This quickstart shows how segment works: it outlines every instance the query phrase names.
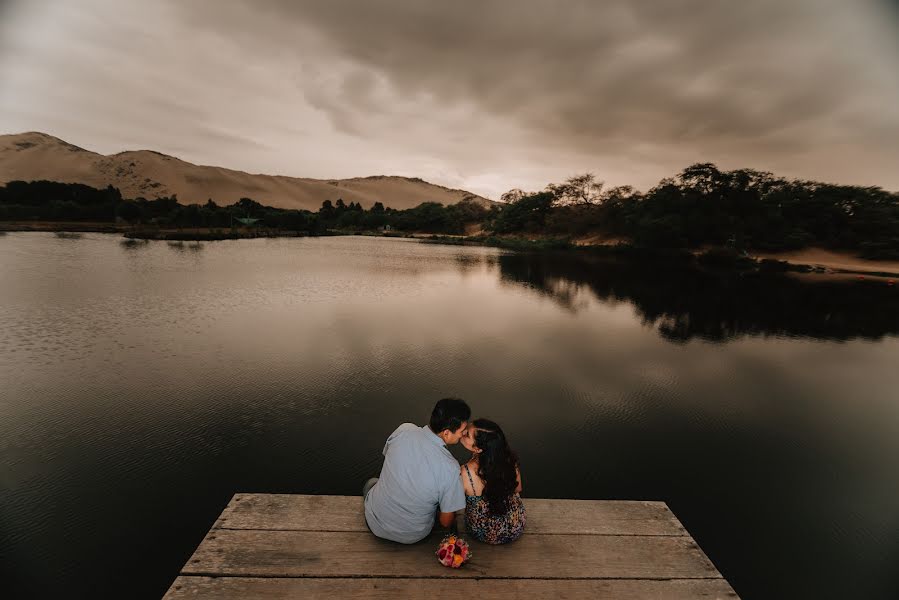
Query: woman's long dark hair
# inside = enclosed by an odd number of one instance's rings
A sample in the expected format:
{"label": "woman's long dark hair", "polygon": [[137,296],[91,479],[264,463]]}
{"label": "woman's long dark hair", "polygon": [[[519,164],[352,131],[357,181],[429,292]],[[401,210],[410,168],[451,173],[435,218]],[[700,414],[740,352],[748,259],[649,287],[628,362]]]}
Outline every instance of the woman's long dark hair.
{"label": "woman's long dark hair", "polygon": [[501,428],[495,422],[485,419],[476,419],[472,423],[476,431],[474,438],[475,446],[482,451],[478,456],[478,474],[484,483],[483,496],[487,502],[490,513],[496,515],[504,514],[509,508],[509,501],[517,487],[517,479],[518,457],[511,449]]}

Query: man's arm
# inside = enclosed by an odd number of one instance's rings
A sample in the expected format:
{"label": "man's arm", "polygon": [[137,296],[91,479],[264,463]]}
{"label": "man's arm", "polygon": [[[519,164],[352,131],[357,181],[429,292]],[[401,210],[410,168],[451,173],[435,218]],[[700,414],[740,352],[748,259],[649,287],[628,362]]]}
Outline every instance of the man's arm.
{"label": "man's arm", "polygon": [[446,485],[442,491],[441,497],[438,506],[438,520],[441,526],[455,532],[456,528],[456,512],[465,508],[465,494],[459,472],[454,470],[452,474],[448,476]]}
{"label": "man's arm", "polygon": [[446,513],[444,512],[439,512],[438,515],[439,522],[442,527],[448,529],[455,524],[455,520],[456,514],[453,512]]}

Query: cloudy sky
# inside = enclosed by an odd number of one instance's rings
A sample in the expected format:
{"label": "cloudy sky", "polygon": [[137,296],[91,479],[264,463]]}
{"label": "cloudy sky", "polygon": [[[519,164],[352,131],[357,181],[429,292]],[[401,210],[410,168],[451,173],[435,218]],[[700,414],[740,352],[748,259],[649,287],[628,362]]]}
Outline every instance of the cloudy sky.
{"label": "cloudy sky", "polygon": [[246,171],[323,178],[392,174],[413,176],[495,197],[514,186],[534,190],[578,172],[592,171],[611,184],[631,184],[644,190],[694,161],[712,161],[724,168],[753,167],[792,177],[899,188],[899,0],[453,0],[75,0],[0,0],[0,134],[39,130],[101,153],[150,148],[197,163],[220,165]]}

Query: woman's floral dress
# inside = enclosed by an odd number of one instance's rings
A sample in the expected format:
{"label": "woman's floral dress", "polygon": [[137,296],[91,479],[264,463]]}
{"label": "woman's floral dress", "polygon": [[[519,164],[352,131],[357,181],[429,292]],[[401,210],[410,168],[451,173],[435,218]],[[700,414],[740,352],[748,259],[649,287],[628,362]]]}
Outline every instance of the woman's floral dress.
{"label": "woman's floral dress", "polygon": [[[503,544],[515,541],[520,537],[524,530],[526,519],[525,509],[519,493],[514,493],[509,500],[509,507],[506,513],[501,515],[490,514],[488,502],[482,495],[466,496],[466,504],[465,515],[467,531],[479,541],[490,544]],[[465,466],[473,491],[476,489],[467,463]]]}

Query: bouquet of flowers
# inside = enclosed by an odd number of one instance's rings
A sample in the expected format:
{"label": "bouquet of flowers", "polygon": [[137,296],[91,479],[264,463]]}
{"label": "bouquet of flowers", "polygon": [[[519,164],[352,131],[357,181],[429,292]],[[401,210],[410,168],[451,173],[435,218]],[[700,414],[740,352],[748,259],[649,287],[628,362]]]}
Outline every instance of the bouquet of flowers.
{"label": "bouquet of flowers", "polygon": [[459,568],[471,558],[471,552],[466,541],[455,535],[449,535],[443,539],[438,548],[436,555],[440,563],[447,567],[454,568]]}

